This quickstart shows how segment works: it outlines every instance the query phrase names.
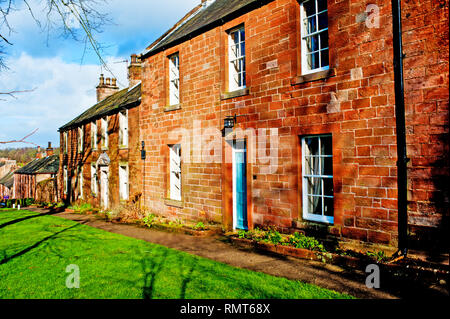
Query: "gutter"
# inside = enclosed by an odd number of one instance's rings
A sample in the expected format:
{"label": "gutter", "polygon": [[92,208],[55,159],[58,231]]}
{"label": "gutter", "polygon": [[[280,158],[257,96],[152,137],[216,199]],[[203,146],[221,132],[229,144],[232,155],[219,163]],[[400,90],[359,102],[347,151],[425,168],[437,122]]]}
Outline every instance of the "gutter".
{"label": "gutter", "polygon": [[401,7],[401,0],[392,0],[393,36],[394,65],[395,101],[396,127],[397,149],[397,166],[398,170],[397,174],[398,194],[398,251],[392,256],[401,258],[407,256],[408,248],[408,238],[407,191],[407,165],[410,159],[407,157],[406,138],[405,100],[404,85],[403,58],[404,60],[402,34]]}

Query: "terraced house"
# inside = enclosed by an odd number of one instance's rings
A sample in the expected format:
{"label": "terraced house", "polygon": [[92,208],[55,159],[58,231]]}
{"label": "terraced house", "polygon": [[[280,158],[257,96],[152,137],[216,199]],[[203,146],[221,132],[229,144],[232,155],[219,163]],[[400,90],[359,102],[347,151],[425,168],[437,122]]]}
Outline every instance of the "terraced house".
{"label": "terraced house", "polygon": [[[445,184],[449,177],[448,66],[448,2],[436,0],[404,1],[401,12],[396,1],[264,0],[204,0],[141,54],[142,69],[141,100],[136,112],[136,133],[148,154],[135,168],[142,176],[143,204],[155,213],[187,219],[217,221],[227,229],[251,229],[258,226],[275,226],[286,231],[304,231],[323,235],[342,241],[362,242],[404,247],[418,247],[419,243],[440,250],[446,249],[446,235],[448,231],[449,197]],[[96,163],[99,152],[83,161],[77,154],[77,139],[90,130],[89,123],[95,118],[98,130],[104,126],[100,121],[105,114],[89,112],[62,128],[62,145],[68,145],[62,162],[67,195],[76,168],[71,163],[84,163],[83,179],[89,186],[89,167]],[[122,150],[112,145],[107,152],[108,156],[118,158]],[[108,174],[117,177],[120,166],[117,159]],[[120,199],[117,185],[109,198]],[[98,110],[109,104],[107,99],[92,110]],[[110,130],[116,120],[107,122]],[[138,137],[132,147],[137,151]]]}
{"label": "terraced house", "polygon": [[133,55],[129,70],[130,87],[119,91],[116,79],[106,78],[102,75],[97,89],[97,99],[98,103],[92,106],[79,116],[60,128],[61,141],[59,187],[59,196],[67,202],[84,201],[98,207],[109,208],[116,206],[122,201],[127,201],[132,196],[140,198],[140,183],[137,177],[141,175],[140,166],[139,107],[141,98],[140,73],[140,64],[137,58]]}

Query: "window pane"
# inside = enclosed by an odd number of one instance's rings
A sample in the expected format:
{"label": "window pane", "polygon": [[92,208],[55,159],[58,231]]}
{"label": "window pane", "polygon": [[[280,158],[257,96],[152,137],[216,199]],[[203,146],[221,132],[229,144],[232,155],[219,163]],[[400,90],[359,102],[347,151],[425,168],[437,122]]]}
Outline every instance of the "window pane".
{"label": "window pane", "polygon": [[327,12],[322,12],[324,13],[319,14],[318,18],[319,22],[319,30],[322,30],[328,27],[328,17]]}
{"label": "window pane", "polygon": [[319,36],[317,35],[313,35],[315,36],[308,37],[306,40],[308,52],[313,52],[319,50]]}
{"label": "window pane", "polygon": [[241,42],[244,42],[245,40],[245,30],[243,27],[240,31],[241,35]]}
{"label": "window pane", "polygon": [[306,187],[307,195],[322,195],[322,186],[321,179],[319,178],[309,178],[309,177],[305,179],[307,184],[307,189]]}
{"label": "window pane", "polygon": [[332,137],[330,136],[322,136],[321,139],[321,155],[333,155],[332,150]]}
{"label": "window pane", "polygon": [[321,51],[321,56],[322,54],[321,58],[322,60],[321,62],[321,66],[324,67],[329,65],[329,55],[328,48],[327,50]]}
{"label": "window pane", "polygon": [[333,179],[331,178],[325,178],[323,179],[324,191],[324,195],[327,196],[334,196],[333,181]]}
{"label": "window pane", "polygon": [[305,11],[305,13],[307,17],[312,15],[316,13],[316,11],[315,0],[310,0],[303,2],[303,7]]}
{"label": "window pane", "polygon": [[332,159],[333,161],[332,157],[325,157],[327,158],[322,157],[321,160],[321,164],[322,170],[321,175],[332,176],[333,174]]}
{"label": "window pane", "polygon": [[333,206],[334,202],[333,198],[324,198],[324,215],[327,216],[333,217],[334,215],[334,210]]}
{"label": "window pane", "polygon": [[328,40],[328,34],[327,32],[323,32],[319,35],[320,43],[320,49],[324,49],[328,48],[329,45]]}
{"label": "window pane", "polygon": [[309,69],[312,70],[318,68],[319,68],[319,54],[317,51],[316,53],[310,54],[307,57],[307,61]]}
{"label": "window pane", "polygon": [[313,137],[311,138],[306,138],[305,141],[306,148],[305,150],[305,154],[306,156],[317,155],[319,154],[318,150],[319,148],[318,139],[317,137]]}
{"label": "window pane", "polygon": [[245,42],[241,43],[240,48],[240,52],[241,56],[245,56],[245,43],[243,43]]}
{"label": "window pane", "polygon": [[327,9],[327,0],[318,0],[318,12],[319,12],[323,11]]}
{"label": "window pane", "polygon": [[316,20],[316,16],[313,16],[307,19],[307,34],[310,34],[317,31]]}
{"label": "window pane", "polygon": [[323,198],[319,197],[308,196],[308,212],[311,214],[322,215],[322,199]]}
{"label": "window pane", "polygon": [[239,39],[239,32],[234,32],[232,35],[234,43],[237,44],[240,42]]}

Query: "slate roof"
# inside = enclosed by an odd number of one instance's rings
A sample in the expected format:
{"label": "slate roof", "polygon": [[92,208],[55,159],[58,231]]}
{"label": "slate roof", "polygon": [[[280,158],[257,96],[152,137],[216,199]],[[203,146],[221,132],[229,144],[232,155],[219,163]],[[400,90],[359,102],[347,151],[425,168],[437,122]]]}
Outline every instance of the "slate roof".
{"label": "slate roof", "polygon": [[156,53],[169,47],[186,40],[190,37],[200,34],[235,17],[243,14],[253,9],[257,6],[261,6],[269,2],[269,0],[215,0],[214,2],[205,8],[198,6],[182,19],[164,35],[148,47],[142,54],[143,57]]}
{"label": "slate roof", "polygon": [[60,128],[59,127],[59,132],[62,132],[89,122],[107,115],[112,114],[118,111],[118,110],[132,107],[136,105],[140,102],[141,94],[141,83],[131,88],[127,88],[120,91],[108,97],[96,104],[80,115],[71,121]]}
{"label": "slate roof", "polygon": [[10,189],[13,187],[14,181],[14,171],[11,171],[2,178],[0,180],[0,185],[2,185]]}
{"label": "slate roof", "polygon": [[26,175],[41,174],[56,174],[59,169],[59,155],[53,155],[40,159],[36,159],[32,161],[20,169],[14,172],[14,174],[22,174]]}

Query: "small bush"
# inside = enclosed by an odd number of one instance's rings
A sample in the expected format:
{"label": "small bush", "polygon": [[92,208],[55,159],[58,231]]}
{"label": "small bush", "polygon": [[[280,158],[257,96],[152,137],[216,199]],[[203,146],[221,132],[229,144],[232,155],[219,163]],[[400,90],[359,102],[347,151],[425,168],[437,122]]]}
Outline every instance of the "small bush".
{"label": "small bush", "polygon": [[142,220],[144,224],[145,225],[150,228],[152,227],[155,221],[156,215],[152,214],[150,214],[148,215],[142,219]]}
{"label": "small bush", "polygon": [[194,227],[193,225],[193,229],[196,230],[205,230],[206,228],[206,227],[203,222],[198,222]]}

